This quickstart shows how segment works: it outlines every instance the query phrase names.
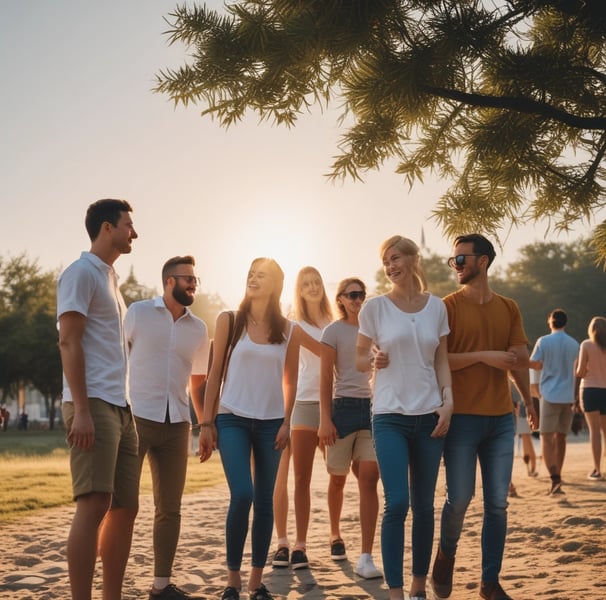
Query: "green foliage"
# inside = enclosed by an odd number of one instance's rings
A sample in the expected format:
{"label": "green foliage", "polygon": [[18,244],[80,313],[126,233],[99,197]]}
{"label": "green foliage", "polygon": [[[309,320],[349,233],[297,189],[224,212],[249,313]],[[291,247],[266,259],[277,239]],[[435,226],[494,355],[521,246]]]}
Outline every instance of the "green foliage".
{"label": "green foliage", "polygon": [[150,288],[144,285],[139,283],[134,273],[133,267],[131,267],[129,274],[124,283],[120,285],[120,291],[127,306],[134,302],[152,298],[156,296],[157,292],[154,288]]}
{"label": "green foliage", "polygon": [[[426,171],[448,179],[453,184],[436,205],[434,217],[449,237],[476,230],[497,239],[500,227],[545,218],[555,230],[567,230],[577,221],[587,222],[605,204],[606,100],[606,13],[601,0],[448,0],[438,1],[416,0],[239,0],[226,5],[222,12],[194,5],[178,6],[168,19],[170,43],[183,43],[190,61],[180,68],[160,70],[155,89],[178,103],[203,105],[203,111],[227,127],[239,121],[250,110],[275,123],[293,126],[302,112],[334,102],[342,108],[341,125],[347,123],[330,176],[361,178],[366,171],[379,168],[389,159],[396,160],[396,169],[410,185],[421,180]],[[601,225],[593,239],[600,263],[606,262],[606,236]]]}

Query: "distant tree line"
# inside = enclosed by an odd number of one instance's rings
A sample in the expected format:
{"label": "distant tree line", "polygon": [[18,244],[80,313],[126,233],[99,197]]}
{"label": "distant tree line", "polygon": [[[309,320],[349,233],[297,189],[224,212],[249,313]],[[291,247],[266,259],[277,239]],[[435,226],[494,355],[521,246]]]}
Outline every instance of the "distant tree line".
{"label": "distant tree line", "polygon": [[[606,272],[596,264],[595,250],[588,238],[567,244],[552,242],[541,242],[523,246],[519,251],[519,258],[505,267],[499,267],[499,256],[489,271],[490,283],[494,290],[516,300],[523,315],[525,327],[531,346],[540,335],[548,334],[547,315],[553,308],[562,308],[567,312],[569,319],[566,331],[580,342],[587,337],[587,327],[592,317],[598,315],[606,316]],[[447,257],[431,253],[422,256],[422,263],[428,282],[429,291],[441,297],[457,290],[455,273],[447,266]],[[383,271],[379,270],[376,276],[376,293],[386,292],[389,286]]]}
{"label": "distant tree line", "polygon": [[[4,404],[8,397],[17,397],[22,388],[35,388],[43,396],[49,418],[49,427],[53,430],[62,389],[61,361],[58,346],[58,334],[56,314],[56,286],[59,270],[43,270],[36,260],[29,259],[25,253],[15,257],[4,258],[0,255],[0,402]],[[216,316],[225,306],[218,295],[199,294],[191,308],[193,312],[207,322],[212,337]],[[157,290],[140,284],[132,269],[120,288],[127,305],[157,295]]]}

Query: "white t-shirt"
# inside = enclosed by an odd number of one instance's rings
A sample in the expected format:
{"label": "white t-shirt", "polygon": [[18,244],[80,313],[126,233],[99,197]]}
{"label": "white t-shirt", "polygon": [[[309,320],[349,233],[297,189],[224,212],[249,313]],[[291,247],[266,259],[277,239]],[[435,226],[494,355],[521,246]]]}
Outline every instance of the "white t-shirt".
{"label": "white t-shirt", "polygon": [[342,320],[337,320],[327,326],[322,333],[321,341],[335,349],[336,355],[334,371],[335,375],[334,384],[333,398],[347,397],[352,398],[370,398],[372,394],[370,382],[370,373],[358,372],[355,361],[358,327]]}
{"label": "white t-shirt", "polygon": [[229,413],[248,418],[264,420],[284,418],[283,376],[286,354],[294,325],[289,322],[289,333],[282,344],[257,344],[251,341],[246,331],[234,348],[229,359],[226,377],[221,394],[219,413]]}
{"label": "white t-shirt", "polygon": [[382,295],[368,300],[359,313],[360,333],[371,339],[379,348],[389,356],[389,366],[384,369],[378,369],[375,374],[373,409],[374,414],[396,413],[410,415],[419,415],[431,413],[443,403],[434,365],[436,351],[441,337],[449,333],[447,314],[443,301],[435,296],[430,295],[424,307],[416,313],[408,313],[401,310],[386,296]]}
{"label": "white t-shirt", "polygon": [[126,314],[124,326],[130,348],[129,363],[129,388],[133,411],[136,416],[163,423],[168,412],[171,423],[192,422],[187,389],[190,375],[205,375],[208,363],[209,343],[206,324],[186,308],[184,314],[175,321],[166,306],[161,295],[153,299],[143,300],[130,305]]}
{"label": "white t-shirt", "polygon": [[[123,319],[126,312],[126,307],[119,289],[117,274],[112,267],[90,252],[82,252],[80,258],[72,263],[59,277],[57,288],[57,318],[68,312],[77,312],[87,317],[82,340],[85,362],[85,373],[87,393],[88,398],[99,398],[113,405],[126,406],[128,402],[128,393],[126,388],[127,368],[127,348],[123,327]],[[63,374],[63,401],[72,401],[72,394]]]}
{"label": "white t-shirt", "polygon": [[[319,402],[320,392],[320,357],[304,347],[300,347],[296,400],[298,402]],[[297,324],[308,334],[316,340],[320,341],[322,333],[322,329],[305,321],[298,321]]]}

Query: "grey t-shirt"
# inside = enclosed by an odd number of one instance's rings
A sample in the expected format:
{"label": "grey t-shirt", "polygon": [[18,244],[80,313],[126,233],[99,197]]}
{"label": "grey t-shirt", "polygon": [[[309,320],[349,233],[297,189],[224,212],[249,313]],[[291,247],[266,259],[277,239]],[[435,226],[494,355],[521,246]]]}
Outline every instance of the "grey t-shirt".
{"label": "grey t-shirt", "polygon": [[372,394],[370,382],[371,372],[364,373],[357,370],[355,363],[358,326],[347,323],[341,319],[328,325],[322,333],[321,342],[330,346],[336,350],[334,390],[332,397],[370,398]]}

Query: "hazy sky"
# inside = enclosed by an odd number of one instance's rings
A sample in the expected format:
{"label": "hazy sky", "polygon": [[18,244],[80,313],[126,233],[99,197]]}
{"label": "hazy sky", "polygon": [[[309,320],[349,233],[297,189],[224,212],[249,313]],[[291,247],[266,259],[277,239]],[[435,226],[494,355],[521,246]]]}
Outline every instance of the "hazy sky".
{"label": "hazy sky", "polygon": [[[186,50],[181,46],[168,47],[164,17],[176,7],[176,0],[22,0],[0,2],[0,256],[14,256],[23,252],[46,268],[65,267],[90,245],[82,222],[88,204],[102,197],[126,198],[134,207],[133,219],[139,235],[131,255],[121,257],[115,265],[122,278],[133,268],[140,282],[160,290],[160,267],[167,258],[179,254],[194,254],[205,292],[218,293],[231,307],[241,301],[249,262],[256,256],[274,256],[286,273],[285,300],[289,302],[297,270],[308,263],[319,268],[329,289],[342,277],[361,276],[371,288],[380,262],[376,249],[385,238],[398,233],[419,242],[422,226],[428,248],[447,257],[451,245],[429,216],[445,185],[428,180],[409,191],[407,184],[389,168],[368,175],[364,183],[329,183],[326,178],[339,137],[336,113],[322,114],[318,107],[292,130],[258,122],[256,115],[227,131],[199,113],[203,107],[174,108],[167,97],[150,92],[159,69],[184,63]],[[497,264],[515,260],[519,246],[545,239],[545,225],[511,233]],[[589,232],[589,225],[569,237],[550,238],[567,241]],[[210,1],[207,5],[219,7],[222,2]]]}

